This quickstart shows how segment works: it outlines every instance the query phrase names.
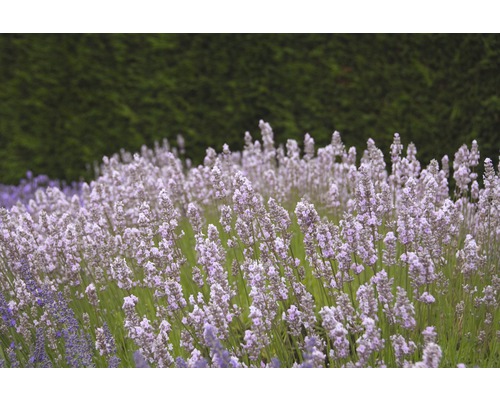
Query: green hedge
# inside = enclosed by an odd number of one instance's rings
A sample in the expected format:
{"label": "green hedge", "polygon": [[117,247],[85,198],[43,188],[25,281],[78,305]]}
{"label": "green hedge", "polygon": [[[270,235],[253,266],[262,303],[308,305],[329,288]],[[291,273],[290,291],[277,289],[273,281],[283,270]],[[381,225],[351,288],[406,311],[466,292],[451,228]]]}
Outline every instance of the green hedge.
{"label": "green hedge", "polygon": [[257,137],[259,118],[272,124],[278,143],[290,137],[301,139],[307,131],[321,144],[327,144],[334,130],[339,130],[346,144],[363,147],[371,136],[385,152],[395,131],[400,133],[404,143],[415,142],[421,158],[427,161],[445,154],[452,156],[459,146],[477,137],[482,153],[498,161],[500,130],[500,35],[459,34],[377,35],[332,34],[328,35],[208,34],[199,35],[169,34],[147,35],[107,34],[2,34],[0,38],[0,182],[15,183],[28,171],[70,181],[93,176],[85,167],[122,148],[132,151],[166,137],[174,144],[178,132],[186,138],[187,154],[197,162],[201,161],[207,146],[220,150],[225,141],[234,149],[240,149],[246,129]]}

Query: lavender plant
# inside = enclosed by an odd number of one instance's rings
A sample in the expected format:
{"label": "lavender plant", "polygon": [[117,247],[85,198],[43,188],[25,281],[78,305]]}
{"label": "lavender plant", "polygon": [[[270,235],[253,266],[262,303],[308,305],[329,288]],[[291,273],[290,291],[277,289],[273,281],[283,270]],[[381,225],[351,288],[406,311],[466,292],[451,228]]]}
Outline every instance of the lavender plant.
{"label": "lavender plant", "polygon": [[31,187],[24,181],[17,188],[1,186],[0,235],[0,365],[7,367],[183,367],[500,367],[499,265],[500,261],[500,177],[491,159],[485,159],[482,181],[476,171],[481,159],[477,141],[459,148],[451,165],[447,156],[422,167],[413,143],[404,150],[399,133],[390,148],[391,166],[387,166],[382,152],[371,138],[358,161],[356,148],[346,149],[338,132],[333,132],[331,144],[318,149],[311,135],[305,134],[303,155],[298,141],[288,140],[285,145],[276,145],[271,125],[261,120],[262,141],[257,141],[246,132],[243,152],[232,152],[226,144],[220,153],[208,148],[203,164],[195,167],[178,156],[182,149],[171,148],[167,141],[133,154],[125,152],[103,159],[96,181],[63,188],[57,185],[37,185],[44,180],[30,177]]}

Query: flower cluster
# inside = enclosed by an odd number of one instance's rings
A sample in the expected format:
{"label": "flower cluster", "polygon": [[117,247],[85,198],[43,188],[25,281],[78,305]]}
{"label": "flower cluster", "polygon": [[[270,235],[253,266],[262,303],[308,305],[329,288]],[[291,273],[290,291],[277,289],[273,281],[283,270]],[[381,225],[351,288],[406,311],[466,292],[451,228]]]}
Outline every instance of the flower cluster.
{"label": "flower cluster", "polygon": [[331,143],[319,148],[310,134],[305,134],[303,150],[295,139],[277,146],[270,124],[260,120],[261,142],[246,132],[243,152],[208,149],[203,164],[196,167],[184,159],[183,139],[176,140],[182,148],[172,148],[167,141],[133,154],[125,152],[104,159],[94,182],[63,186],[30,176],[18,187],[0,187],[0,287],[0,364],[9,367],[381,367],[498,366],[499,348],[500,177],[491,158],[484,160],[484,176],[479,176],[480,154],[477,142],[461,147],[451,165],[447,156],[424,167],[418,160],[416,146],[409,144],[405,151],[398,133],[390,148],[390,167],[371,138],[358,161],[356,148],[345,148],[339,132],[333,132]]}

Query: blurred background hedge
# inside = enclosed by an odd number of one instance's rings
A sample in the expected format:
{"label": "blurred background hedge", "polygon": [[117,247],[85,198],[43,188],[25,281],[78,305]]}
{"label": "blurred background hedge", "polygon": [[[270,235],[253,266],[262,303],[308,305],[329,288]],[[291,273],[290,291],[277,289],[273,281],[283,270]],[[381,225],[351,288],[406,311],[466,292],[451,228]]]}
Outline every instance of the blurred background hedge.
{"label": "blurred background hedge", "polygon": [[185,137],[187,156],[200,163],[209,145],[219,151],[226,141],[232,149],[241,149],[245,130],[259,138],[258,120],[263,118],[273,126],[276,142],[285,142],[287,138],[301,139],[308,131],[321,146],[329,143],[333,130],[339,130],[345,143],[364,149],[368,138],[372,137],[383,151],[387,153],[394,132],[399,132],[405,144],[413,140],[423,161],[453,154],[461,144],[477,139],[483,156],[489,156],[498,162],[500,130],[500,35],[442,34],[367,35],[347,34],[288,34],[278,35],[256,34],[163,34],[153,35],[123,34],[1,34],[0,39],[0,183],[16,183],[28,170],[68,181],[93,178],[91,164],[124,148],[132,152],[167,137],[173,146],[179,133]]}

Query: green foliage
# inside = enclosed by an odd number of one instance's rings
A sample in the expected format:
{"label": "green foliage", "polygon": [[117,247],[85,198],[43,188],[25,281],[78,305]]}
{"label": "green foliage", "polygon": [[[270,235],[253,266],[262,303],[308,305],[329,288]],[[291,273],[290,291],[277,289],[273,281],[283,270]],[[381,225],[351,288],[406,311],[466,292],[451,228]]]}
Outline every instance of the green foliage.
{"label": "green foliage", "polygon": [[329,142],[333,130],[339,130],[347,144],[363,148],[368,137],[373,137],[381,149],[388,150],[394,132],[399,132],[406,143],[413,140],[423,161],[446,154],[452,156],[461,144],[477,139],[483,156],[498,160],[500,128],[500,74],[500,35],[415,34],[411,35],[304,34],[196,34],[106,34],[2,34],[0,41],[0,182],[15,183],[28,171],[70,181],[93,176],[92,163],[123,148],[132,151],[166,137],[174,146],[179,132],[186,138],[187,155],[197,162],[201,161],[208,146],[219,149],[226,141],[232,149],[240,149],[244,130],[256,134],[259,118],[268,121],[273,125],[277,143],[289,138],[301,139],[307,131],[322,145]]}

